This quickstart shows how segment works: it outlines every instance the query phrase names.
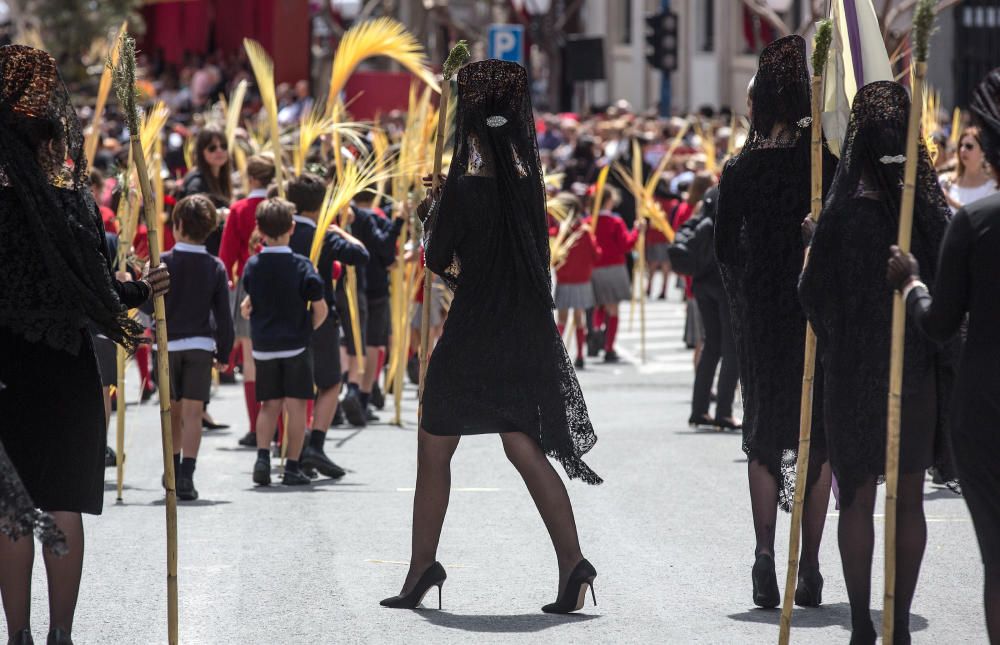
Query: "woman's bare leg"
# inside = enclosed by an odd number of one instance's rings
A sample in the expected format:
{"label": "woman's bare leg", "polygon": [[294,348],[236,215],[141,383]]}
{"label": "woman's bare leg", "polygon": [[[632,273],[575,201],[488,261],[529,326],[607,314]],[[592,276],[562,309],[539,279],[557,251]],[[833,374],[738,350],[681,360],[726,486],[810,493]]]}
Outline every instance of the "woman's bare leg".
{"label": "woman's bare leg", "polygon": [[421,428],[418,432],[418,469],[414,496],[411,553],[410,564],[401,595],[411,590],[421,576],[437,559],[437,550],[450,496],[451,481],[450,462],[460,440],[459,436],[439,436],[430,434]]}
{"label": "woman's bare leg", "polygon": [[571,502],[563,482],[535,440],[520,432],[508,432],[500,434],[506,455],[522,477],[533,499],[547,529],[556,552],[559,570],[559,591],[563,589],[572,570],[583,559]]}

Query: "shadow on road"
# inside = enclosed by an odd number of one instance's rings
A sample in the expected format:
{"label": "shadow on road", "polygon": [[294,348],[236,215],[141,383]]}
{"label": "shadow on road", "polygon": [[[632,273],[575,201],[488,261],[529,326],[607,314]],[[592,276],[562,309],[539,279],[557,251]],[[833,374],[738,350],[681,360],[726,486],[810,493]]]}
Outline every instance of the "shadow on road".
{"label": "shadow on road", "polygon": [[[850,604],[845,602],[825,604],[818,608],[796,608],[793,613],[792,626],[793,631],[797,628],[822,628],[840,625],[848,633],[850,629]],[[781,613],[779,609],[770,610],[762,609],[751,609],[745,612],[737,614],[730,614],[728,618],[742,622],[779,625]],[[910,618],[910,629],[911,633],[922,631],[928,628],[928,621],[920,615],[911,613]],[[872,610],[872,619],[877,631],[881,631],[882,610]]]}
{"label": "shadow on road", "polygon": [[515,615],[466,615],[437,611],[427,611],[418,613],[423,618],[437,626],[471,632],[484,633],[535,633],[567,623],[580,623],[600,618],[600,616],[576,613],[560,616],[556,616],[536,613]]}

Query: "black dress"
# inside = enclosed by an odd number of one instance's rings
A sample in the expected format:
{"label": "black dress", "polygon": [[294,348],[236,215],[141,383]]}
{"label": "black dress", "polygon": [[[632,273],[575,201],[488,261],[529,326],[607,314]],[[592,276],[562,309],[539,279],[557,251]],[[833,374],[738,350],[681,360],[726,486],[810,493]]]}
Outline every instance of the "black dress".
{"label": "black dress", "polygon": [[581,459],[596,441],[582,393],[553,319],[544,198],[524,68],[494,60],[468,65],[458,73],[457,149],[439,202],[427,218],[426,267],[443,277],[456,292],[440,339],[431,356],[425,383],[422,427],[433,435],[458,435],[520,431],[535,439],[546,454],[560,461],[569,476],[594,484],[602,481]]}
{"label": "black dress", "polygon": [[[824,377],[823,409],[831,467],[836,475],[842,503],[849,505],[858,486],[866,480],[884,475],[892,306],[892,293],[884,275],[888,247],[896,242],[899,217],[881,200],[857,196],[836,213],[824,210],[810,248],[809,262],[801,278],[800,298],[820,342],[819,365]],[[900,473],[919,473],[936,463],[935,455],[946,458],[943,442],[944,421],[953,382],[953,361],[949,349],[928,341],[908,319],[905,338],[901,431]],[[934,271],[936,240],[924,240],[918,231],[912,248],[922,267]]]}
{"label": "black dress", "polygon": [[[106,443],[106,422],[99,373],[90,331],[81,320],[79,350],[75,353],[57,349],[42,341],[33,342],[0,325],[0,380],[5,386],[0,392],[0,440],[36,506],[46,511],[65,511],[100,514],[103,506],[104,488],[104,455]],[[136,307],[148,298],[148,289],[140,283],[121,283],[111,280],[122,303],[128,307]],[[107,259],[109,273],[112,263],[104,238],[99,214],[95,209],[93,225],[98,229],[94,251]],[[0,222],[13,220],[9,209],[16,206],[7,189],[0,189]],[[0,233],[8,241],[22,233],[0,227]],[[16,267],[0,266],[2,274],[17,271]]]}
{"label": "black dress", "polygon": [[916,327],[937,342],[953,337],[959,330],[968,311],[968,331],[959,366],[951,419],[951,436],[956,465],[964,496],[970,509],[984,561],[988,566],[1000,566],[1000,420],[1000,337],[996,334],[1000,326],[1000,209],[1000,195],[994,195],[960,209],[947,228],[934,285],[933,302],[925,289],[918,287],[911,291],[907,301],[908,315]]}
{"label": "black dress", "polygon": [[[744,408],[743,450],[751,461],[758,460],[778,480],[780,505],[787,510],[792,500],[796,456],[798,448],[806,318],[798,300],[797,283],[805,255],[800,224],[809,211],[810,198],[808,159],[808,135],[802,134],[798,142],[782,147],[762,147],[743,153],[726,167],[720,185],[715,237],[716,253],[730,305],[739,361]],[[817,378],[814,388],[814,409],[810,460],[818,465],[825,460],[821,407],[822,380]],[[836,164],[828,157],[823,167],[829,173]],[[810,476],[819,476],[819,467],[810,467]]]}

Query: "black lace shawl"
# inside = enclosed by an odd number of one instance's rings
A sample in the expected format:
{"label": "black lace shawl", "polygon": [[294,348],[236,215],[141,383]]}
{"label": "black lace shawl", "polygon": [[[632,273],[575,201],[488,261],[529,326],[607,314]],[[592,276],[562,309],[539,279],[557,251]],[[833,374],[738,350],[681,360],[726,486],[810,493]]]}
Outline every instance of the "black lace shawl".
{"label": "black lace shawl", "polygon": [[0,443],[0,534],[14,540],[29,538],[34,532],[45,546],[57,554],[64,554],[67,549],[64,536],[49,514],[38,511],[8,457],[2,443]]}
{"label": "black lace shawl", "polygon": [[582,393],[553,319],[544,189],[525,70],[519,65],[491,60],[466,65],[458,74],[456,148],[439,203],[434,204],[426,221],[426,267],[440,275],[456,293],[441,338],[431,357],[424,396],[424,428],[441,435],[519,430],[536,439],[545,453],[561,462],[569,476],[594,484],[602,481],[581,459],[597,442]]}
{"label": "black lace shawl", "polygon": [[[826,394],[825,415],[831,461],[845,505],[849,504],[859,483],[884,474],[892,305],[891,289],[885,279],[889,245],[896,243],[910,101],[903,86],[883,80],[864,86],[855,97],[840,164],[810,247],[808,264],[801,277],[800,298],[820,342]],[[937,433],[936,465],[947,478],[951,471],[945,429],[955,367],[953,346],[940,347],[929,341],[908,321],[905,337],[904,406],[908,400],[907,392],[917,389],[927,371],[933,369],[937,378]],[[919,261],[922,275],[932,284],[938,256],[949,213],[926,150],[921,146],[911,250]]]}
{"label": "black lace shawl", "polygon": [[95,224],[96,208],[90,193],[80,125],[53,60],[47,53],[21,46],[11,45],[0,48],[0,212],[0,274],[0,324],[26,339],[76,354],[81,346],[80,330],[91,321],[102,334],[132,350],[139,341],[143,328],[130,319],[113,286],[102,248],[104,244],[103,231]]}
{"label": "black lace shawl", "polygon": [[[730,304],[739,359],[744,411],[743,449],[749,460],[764,464],[778,482],[780,507],[789,511],[794,492],[806,320],[795,293],[804,257],[800,223],[810,210],[810,93],[804,41],[796,35],[773,42],[763,51],[751,91],[752,121],[746,147],[726,165],[720,182],[715,234],[716,255]],[[815,396],[811,461],[821,463],[825,456],[820,397]],[[837,160],[824,150],[824,179],[831,178]],[[813,478],[819,474],[819,467],[808,470]]]}
{"label": "black lace shawl", "polygon": [[975,90],[970,105],[970,111],[973,117],[973,121],[980,127],[980,134],[983,141],[983,151],[987,161],[998,171],[1000,171],[1000,68],[996,68],[987,75]]}

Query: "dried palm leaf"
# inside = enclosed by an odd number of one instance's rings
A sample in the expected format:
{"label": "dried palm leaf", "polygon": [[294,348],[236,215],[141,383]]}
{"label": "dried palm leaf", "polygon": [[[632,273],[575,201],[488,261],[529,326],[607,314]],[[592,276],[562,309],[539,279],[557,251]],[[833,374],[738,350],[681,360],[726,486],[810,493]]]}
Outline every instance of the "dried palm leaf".
{"label": "dried palm leaf", "polygon": [[599,173],[595,188],[593,205],[592,210],[591,228],[592,232],[596,231],[598,218],[602,204],[604,189],[611,166],[605,166]]}
{"label": "dried palm leaf", "polygon": [[280,132],[278,122],[278,114],[273,62],[260,43],[248,38],[244,38],[244,45],[255,76],[264,107],[267,113],[269,124],[269,130],[275,165],[275,179],[280,197],[284,197],[284,185],[282,179],[282,150],[280,140]]}
{"label": "dried palm leaf", "polygon": [[158,101],[152,107],[143,117],[140,127],[140,139],[142,146],[144,157],[148,159],[151,157],[156,140],[158,140],[161,132],[170,114],[170,110],[162,101]]}
{"label": "dried palm leaf", "polygon": [[428,66],[428,62],[421,43],[401,23],[391,18],[384,17],[355,24],[342,38],[335,53],[332,67],[325,111],[326,116],[333,116],[334,106],[351,75],[363,60],[376,56],[385,56],[394,60],[435,90],[440,92],[440,88]]}
{"label": "dried palm leaf", "polygon": [[959,145],[961,136],[962,114],[960,107],[955,107],[953,111],[952,124],[951,129],[950,140],[953,146],[957,147]]}
{"label": "dried palm leaf", "polygon": [[101,123],[106,102],[112,86],[112,69],[118,62],[120,40],[127,27],[127,21],[124,20],[113,41],[108,45],[109,52],[107,56],[112,66],[105,65],[100,80],[92,121],[84,143],[85,156],[88,168],[92,166],[100,138],[101,128]]}
{"label": "dried palm leaf", "polygon": [[236,131],[239,124],[241,114],[248,86],[247,79],[242,79],[232,93],[226,105],[225,127],[224,131],[229,151],[234,149]]}

